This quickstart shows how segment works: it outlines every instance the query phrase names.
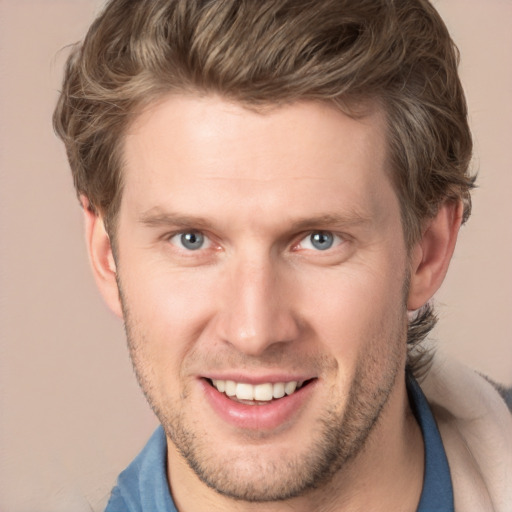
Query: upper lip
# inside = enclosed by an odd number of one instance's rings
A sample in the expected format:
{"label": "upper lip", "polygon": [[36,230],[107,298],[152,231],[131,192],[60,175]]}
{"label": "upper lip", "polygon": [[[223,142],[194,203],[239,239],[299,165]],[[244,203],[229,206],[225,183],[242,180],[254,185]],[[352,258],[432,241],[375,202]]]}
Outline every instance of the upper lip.
{"label": "upper lip", "polygon": [[317,376],[309,374],[285,373],[279,374],[255,375],[246,374],[238,372],[230,372],[228,373],[214,373],[202,375],[202,378],[213,380],[227,380],[255,385],[266,383],[293,382],[291,381],[303,382],[310,380]]}

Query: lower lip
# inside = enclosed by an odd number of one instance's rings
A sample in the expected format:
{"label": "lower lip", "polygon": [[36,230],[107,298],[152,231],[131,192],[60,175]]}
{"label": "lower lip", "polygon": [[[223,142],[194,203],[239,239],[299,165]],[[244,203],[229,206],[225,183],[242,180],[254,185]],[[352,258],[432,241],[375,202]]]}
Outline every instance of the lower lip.
{"label": "lower lip", "polygon": [[298,415],[304,406],[306,401],[311,398],[311,394],[317,381],[315,380],[309,383],[292,394],[279,399],[276,399],[262,405],[249,405],[232,400],[212,386],[206,380],[202,379],[201,381],[205,395],[210,405],[220,418],[226,422],[238,428],[263,431],[266,430],[274,430],[285,425]]}

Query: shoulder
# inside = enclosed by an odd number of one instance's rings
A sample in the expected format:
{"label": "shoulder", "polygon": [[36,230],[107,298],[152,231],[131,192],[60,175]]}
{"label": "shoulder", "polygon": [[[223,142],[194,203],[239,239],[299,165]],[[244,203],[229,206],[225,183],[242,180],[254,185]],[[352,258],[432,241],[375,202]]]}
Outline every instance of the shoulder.
{"label": "shoulder", "polygon": [[123,495],[123,491],[116,485],[112,491],[105,512],[138,512],[141,508],[135,508],[129,504],[130,500],[127,501]]}
{"label": "shoulder", "polygon": [[496,512],[509,511],[512,501],[512,416],[503,398],[489,381],[474,371],[451,359],[436,354],[433,366],[421,385],[431,407],[439,427],[449,462],[453,481],[456,507],[467,512],[486,510],[492,510]]}
{"label": "shoulder", "polygon": [[112,492],[105,512],[143,512],[148,511],[155,512],[162,511],[171,512],[175,511],[168,487],[166,469],[167,447],[165,434],[162,427],[158,427],[144,448],[128,467],[119,475],[117,483]]}

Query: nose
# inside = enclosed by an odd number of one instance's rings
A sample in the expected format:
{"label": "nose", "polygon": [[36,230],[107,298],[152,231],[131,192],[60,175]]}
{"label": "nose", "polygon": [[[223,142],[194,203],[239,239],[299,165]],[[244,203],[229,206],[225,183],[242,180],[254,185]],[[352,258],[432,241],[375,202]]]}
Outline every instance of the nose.
{"label": "nose", "polygon": [[291,342],[298,339],[300,332],[299,318],[294,310],[295,297],[292,277],[288,271],[268,257],[257,258],[240,258],[237,264],[232,266],[225,277],[222,304],[217,323],[219,337],[246,355],[259,356],[272,346]]}

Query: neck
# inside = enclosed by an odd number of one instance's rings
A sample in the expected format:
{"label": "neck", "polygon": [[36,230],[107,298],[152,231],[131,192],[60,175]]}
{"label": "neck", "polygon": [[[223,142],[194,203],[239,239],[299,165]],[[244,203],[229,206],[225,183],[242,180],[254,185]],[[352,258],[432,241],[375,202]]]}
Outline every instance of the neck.
{"label": "neck", "polygon": [[[265,512],[309,512],[313,511],[332,512],[386,511],[401,512],[416,510],[421,495],[424,469],[424,446],[420,428],[409,406],[404,378],[398,383],[381,414],[379,420],[361,452],[347,464],[325,485],[302,496],[285,501],[264,503]],[[262,503],[250,503],[233,500],[219,494],[202,483],[175,450],[172,442],[168,439],[169,455],[168,469],[173,498],[179,512],[193,512],[199,510],[207,510],[213,512],[255,512],[261,510]]]}

